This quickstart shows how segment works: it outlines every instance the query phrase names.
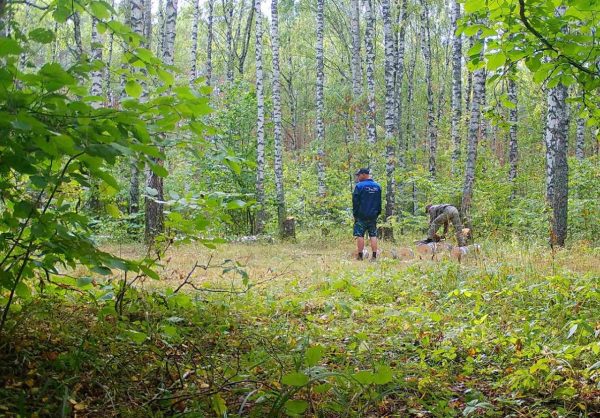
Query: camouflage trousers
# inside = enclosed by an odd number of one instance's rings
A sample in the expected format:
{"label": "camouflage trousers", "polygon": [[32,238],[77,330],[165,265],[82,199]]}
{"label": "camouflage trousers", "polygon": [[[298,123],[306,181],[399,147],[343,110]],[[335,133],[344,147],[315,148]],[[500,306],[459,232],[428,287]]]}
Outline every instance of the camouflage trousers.
{"label": "camouflage trousers", "polygon": [[442,213],[432,221],[428,233],[428,238],[432,239],[441,226],[447,223],[451,222],[455,230],[456,237],[458,245],[462,247],[466,245],[464,237],[462,233],[462,226],[459,213],[457,209],[453,206],[448,206]]}

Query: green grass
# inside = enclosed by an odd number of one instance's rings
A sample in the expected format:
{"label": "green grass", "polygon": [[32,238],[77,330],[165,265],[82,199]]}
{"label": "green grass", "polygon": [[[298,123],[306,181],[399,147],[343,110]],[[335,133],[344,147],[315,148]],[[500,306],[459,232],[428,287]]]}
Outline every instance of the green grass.
{"label": "green grass", "polygon": [[[214,252],[193,246],[171,251],[160,282],[148,281],[126,293],[122,319],[114,313],[109,282],[85,285],[81,293],[49,288],[20,305],[12,316],[10,332],[0,343],[0,413],[57,416],[75,413],[79,416],[270,416],[499,416],[596,416],[600,411],[600,270],[598,249],[579,246],[553,254],[539,246],[517,247],[485,242],[482,257],[459,264],[443,257],[437,261],[398,261],[384,257],[377,263],[351,261],[352,241],[338,245],[227,245]],[[186,285],[175,295],[170,290],[182,282],[196,260],[205,263],[213,255],[208,269],[196,269],[190,280],[196,289]],[[243,267],[224,272],[221,264],[226,259],[239,260]],[[131,256],[142,250],[134,247],[109,248]]]}

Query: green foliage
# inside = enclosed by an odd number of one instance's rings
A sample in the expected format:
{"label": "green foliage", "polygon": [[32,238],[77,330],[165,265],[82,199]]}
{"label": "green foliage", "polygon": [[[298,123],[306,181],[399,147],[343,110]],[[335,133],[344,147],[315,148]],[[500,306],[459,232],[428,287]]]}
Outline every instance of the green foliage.
{"label": "green foliage", "polygon": [[[152,157],[162,156],[165,135],[177,129],[179,137],[187,135],[187,142],[195,142],[202,117],[210,111],[206,98],[186,86],[174,88],[168,96],[159,94],[167,86],[161,86],[142,103],[134,98],[142,93],[138,74],[123,72],[128,78],[126,90],[132,97],[123,101],[121,110],[95,106],[95,98],[88,96],[85,81],[97,67],[84,59],[67,68],[55,62],[23,68],[18,61],[20,52],[52,41],[45,28],[32,28],[27,35],[14,26],[13,38],[0,38],[0,54],[3,58],[3,65],[0,69],[0,152],[2,159],[0,166],[0,187],[2,195],[2,216],[0,220],[0,269],[2,277],[0,284],[0,300],[3,306],[0,327],[2,332],[14,295],[26,297],[27,282],[34,278],[49,283],[69,270],[81,267],[106,275],[112,274],[111,268],[148,275],[149,260],[133,263],[99,250],[91,238],[93,226],[80,207],[80,194],[86,190],[96,194],[100,187],[110,196],[115,194],[120,186],[110,169],[121,159],[132,159],[147,163],[159,176],[165,176],[167,171],[153,163]],[[146,69],[149,79],[155,75],[164,80],[165,69],[153,56],[143,53],[138,35],[112,21],[101,20],[101,24],[126,46],[129,64]],[[73,11],[72,7],[80,8],[79,3],[59,3],[50,5],[48,11],[60,25]],[[107,18],[106,2],[92,1],[88,3],[92,16],[101,19]],[[118,207],[108,203],[107,210],[114,218],[121,216]]]}

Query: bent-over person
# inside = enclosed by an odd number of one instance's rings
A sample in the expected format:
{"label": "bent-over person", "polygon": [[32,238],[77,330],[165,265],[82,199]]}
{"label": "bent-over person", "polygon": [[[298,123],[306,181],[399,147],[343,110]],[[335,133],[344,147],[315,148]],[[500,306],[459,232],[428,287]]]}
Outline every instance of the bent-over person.
{"label": "bent-over person", "polygon": [[463,234],[459,211],[455,206],[448,204],[430,205],[432,204],[426,206],[426,212],[429,216],[430,222],[427,239],[424,241],[427,243],[439,240],[437,233],[441,226],[444,225],[444,230],[443,235],[445,236],[448,231],[449,223],[452,222],[455,231],[457,242],[459,247],[463,247],[466,245],[465,238]]}

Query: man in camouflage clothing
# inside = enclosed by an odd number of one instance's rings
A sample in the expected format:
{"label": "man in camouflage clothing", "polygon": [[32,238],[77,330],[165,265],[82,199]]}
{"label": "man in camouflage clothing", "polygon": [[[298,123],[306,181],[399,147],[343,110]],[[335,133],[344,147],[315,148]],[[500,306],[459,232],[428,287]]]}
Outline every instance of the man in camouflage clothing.
{"label": "man in camouflage clothing", "polygon": [[451,221],[455,230],[456,237],[459,247],[463,247],[466,245],[462,230],[462,226],[458,209],[456,207],[449,204],[442,204],[438,205],[426,205],[426,214],[428,214],[430,219],[430,224],[427,239],[423,242],[428,243],[440,240],[436,233],[443,224],[444,230],[443,235],[447,235],[449,223]]}

